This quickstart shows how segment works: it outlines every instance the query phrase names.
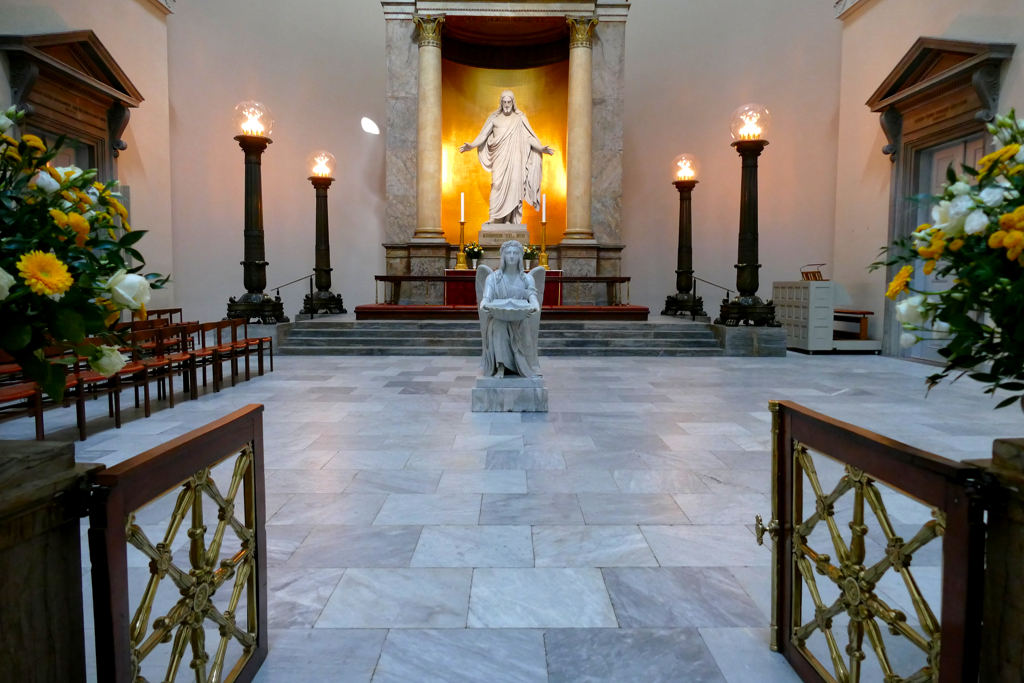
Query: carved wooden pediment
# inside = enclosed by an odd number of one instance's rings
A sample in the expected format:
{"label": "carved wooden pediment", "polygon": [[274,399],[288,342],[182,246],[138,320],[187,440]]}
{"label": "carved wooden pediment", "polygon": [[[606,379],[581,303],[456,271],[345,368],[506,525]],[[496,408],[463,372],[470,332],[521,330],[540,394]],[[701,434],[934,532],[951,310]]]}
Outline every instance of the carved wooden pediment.
{"label": "carved wooden pediment", "polygon": [[921,37],[866,102],[872,111],[881,113],[881,124],[889,143],[882,150],[894,158],[903,136],[961,120],[990,121],[994,119],[998,104],[1001,64],[1013,56],[1015,45],[1002,43],[981,43]]}

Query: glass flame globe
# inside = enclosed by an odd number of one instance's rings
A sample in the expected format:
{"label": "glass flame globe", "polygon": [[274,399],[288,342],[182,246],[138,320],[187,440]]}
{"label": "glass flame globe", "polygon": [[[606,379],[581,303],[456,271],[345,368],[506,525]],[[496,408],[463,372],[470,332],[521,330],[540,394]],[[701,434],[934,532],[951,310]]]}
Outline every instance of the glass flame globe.
{"label": "glass flame globe", "polygon": [[677,155],[672,163],[672,167],[673,181],[696,181],[698,178],[700,165],[697,159],[693,154],[684,154]]}
{"label": "glass flame globe", "polygon": [[270,109],[264,104],[254,101],[244,101],[235,106],[234,113],[234,125],[239,135],[263,137],[269,137],[273,127],[274,119]]}
{"label": "glass flame globe", "polygon": [[757,104],[746,104],[737,109],[731,117],[731,133],[734,140],[766,140],[770,129],[771,119],[769,112],[765,107]]}
{"label": "glass flame globe", "polygon": [[325,150],[318,150],[311,153],[307,159],[307,167],[312,177],[332,177],[336,166],[336,159],[331,153]]}

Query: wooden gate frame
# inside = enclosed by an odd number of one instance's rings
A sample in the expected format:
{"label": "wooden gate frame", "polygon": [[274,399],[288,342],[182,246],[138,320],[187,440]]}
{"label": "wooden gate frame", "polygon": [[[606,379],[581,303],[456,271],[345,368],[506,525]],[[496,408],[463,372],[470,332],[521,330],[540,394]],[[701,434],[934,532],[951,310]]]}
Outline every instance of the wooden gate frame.
{"label": "wooden gate frame", "polygon": [[938,683],[954,683],[977,680],[981,637],[985,543],[983,507],[979,489],[982,472],[975,467],[945,459],[826,416],[789,401],[769,402],[772,415],[772,519],[766,527],[757,519],[758,541],[767,532],[772,540],[772,590],[771,648],[782,653],[805,683],[832,683],[832,676],[826,677],[815,659],[794,641],[794,598],[803,585],[794,557],[794,531],[801,523],[795,502],[802,499],[802,476],[794,457],[795,446],[801,445],[863,471],[867,475],[940,510],[945,516],[942,564],[941,646]]}
{"label": "wooden gate frame", "polygon": [[222,679],[225,683],[250,683],[268,655],[267,606],[267,574],[265,532],[265,488],[263,464],[262,405],[251,404],[231,414],[99,473],[96,477],[88,536],[92,565],[97,670],[98,680],[119,683],[134,683],[133,668],[135,655],[130,638],[132,615],[129,607],[127,553],[132,513],[152,501],[192,480],[202,487],[209,468],[237,454],[250,459],[241,482],[244,501],[244,527],[253,530],[255,575],[246,578],[248,610],[256,625],[254,645],[240,661],[240,667]]}

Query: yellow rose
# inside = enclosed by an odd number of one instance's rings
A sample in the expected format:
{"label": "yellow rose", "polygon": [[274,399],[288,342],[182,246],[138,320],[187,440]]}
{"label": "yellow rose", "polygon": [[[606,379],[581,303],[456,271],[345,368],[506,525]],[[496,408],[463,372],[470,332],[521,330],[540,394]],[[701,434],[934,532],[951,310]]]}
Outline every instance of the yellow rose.
{"label": "yellow rose", "polygon": [[900,293],[909,291],[908,283],[913,273],[913,266],[907,265],[900,270],[889,285],[886,296],[891,299],[895,300]]}

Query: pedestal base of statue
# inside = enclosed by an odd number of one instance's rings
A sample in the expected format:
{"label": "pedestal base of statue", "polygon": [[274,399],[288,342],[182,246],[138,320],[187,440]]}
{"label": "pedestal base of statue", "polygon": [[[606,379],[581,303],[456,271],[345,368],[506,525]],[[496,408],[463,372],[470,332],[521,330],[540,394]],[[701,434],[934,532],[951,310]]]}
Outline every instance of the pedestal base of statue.
{"label": "pedestal base of statue", "polygon": [[775,319],[775,306],[770,300],[766,303],[756,296],[742,296],[721,305],[719,317],[715,320],[715,324],[721,324],[732,328],[741,324],[759,326],[778,327],[782,325]]}
{"label": "pedestal base of statue", "polygon": [[758,326],[750,325],[728,326],[716,323],[710,326],[711,330],[723,351],[725,356],[736,357],[785,357],[787,353],[787,335],[785,327]]}
{"label": "pedestal base of statue", "polygon": [[227,306],[227,319],[243,318],[249,321],[256,320],[263,324],[289,323],[289,318],[284,314],[283,303],[280,297],[273,298],[266,294],[249,292],[236,299],[231,297]]}
{"label": "pedestal base of statue", "polygon": [[682,315],[694,318],[707,316],[703,306],[703,300],[701,296],[696,296],[690,292],[677,292],[676,294],[670,295],[666,298],[665,307],[660,315],[675,316]]}
{"label": "pedestal base of statue", "polygon": [[543,378],[525,378],[517,376],[508,376],[499,379],[495,377],[479,378],[471,392],[471,412],[548,412],[548,391],[544,384]]}
{"label": "pedestal base of statue", "polygon": [[344,306],[342,297],[329,291],[318,291],[311,296],[307,294],[304,298],[304,303],[299,315],[304,315],[327,314],[334,315],[348,313]]}
{"label": "pedestal base of statue", "polygon": [[484,223],[478,235],[478,243],[487,251],[486,247],[495,247],[500,248],[503,243],[510,240],[516,240],[525,246],[530,243],[529,230],[525,224],[506,224]]}

